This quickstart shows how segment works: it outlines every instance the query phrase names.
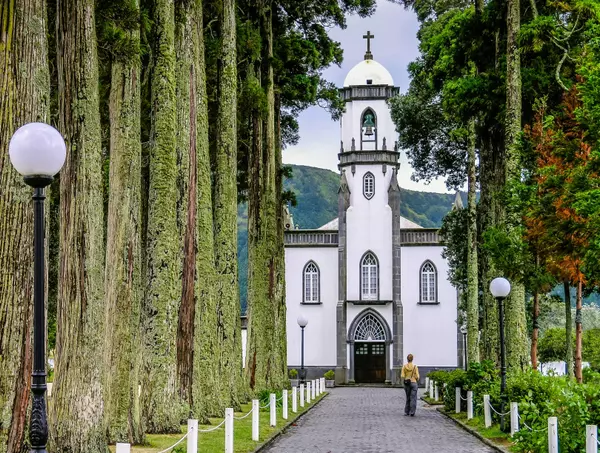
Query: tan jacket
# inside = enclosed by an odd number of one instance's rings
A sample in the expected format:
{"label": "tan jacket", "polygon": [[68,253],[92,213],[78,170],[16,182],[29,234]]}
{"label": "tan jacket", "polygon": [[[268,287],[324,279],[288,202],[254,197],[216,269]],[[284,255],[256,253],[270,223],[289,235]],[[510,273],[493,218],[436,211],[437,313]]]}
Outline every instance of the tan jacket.
{"label": "tan jacket", "polygon": [[411,382],[418,382],[419,380],[419,374],[418,367],[412,363],[408,363],[403,366],[401,373],[401,378],[403,382],[405,378],[406,379],[411,379]]}

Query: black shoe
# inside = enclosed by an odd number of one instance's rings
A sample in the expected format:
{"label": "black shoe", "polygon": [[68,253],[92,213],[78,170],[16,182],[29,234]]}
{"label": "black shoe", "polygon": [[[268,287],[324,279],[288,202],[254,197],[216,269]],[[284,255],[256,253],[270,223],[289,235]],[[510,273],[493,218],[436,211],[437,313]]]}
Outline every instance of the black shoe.
{"label": "black shoe", "polygon": [[416,415],[414,414],[410,414],[411,417],[414,417]]}

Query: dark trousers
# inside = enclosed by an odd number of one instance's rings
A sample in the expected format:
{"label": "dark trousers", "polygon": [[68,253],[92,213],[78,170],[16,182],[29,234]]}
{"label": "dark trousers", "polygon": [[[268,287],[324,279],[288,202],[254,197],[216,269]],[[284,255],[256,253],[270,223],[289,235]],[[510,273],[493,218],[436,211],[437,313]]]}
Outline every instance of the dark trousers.
{"label": "dark trousers", "polygon": [[418,384],[415,382],[411,382],[409,386],[405,384],[404,388],[405,388],[406,397],[405,414],[410,415],[414,415],[416,411],[417,402]]}

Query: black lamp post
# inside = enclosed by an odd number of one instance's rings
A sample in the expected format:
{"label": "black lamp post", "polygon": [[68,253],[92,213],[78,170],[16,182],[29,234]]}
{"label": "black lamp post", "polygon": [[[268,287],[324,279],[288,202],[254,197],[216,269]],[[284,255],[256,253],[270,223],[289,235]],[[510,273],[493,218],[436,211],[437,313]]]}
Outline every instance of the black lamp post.
{"label": "black lamp post", "polygon": [[301,367],[299,375],[300,379],[300,383],[305,383],[306,377],[306,370],[304,367],[304,330],[308,323],[307,319],[301,315],[298,317],[297,322],[301,329]]}
{"label": "black lamp post", "polygon": [[468,361],[467,340],[467,327],[468,326],[465,325],[461,326],[460,330],[463,336],[463,348],[464,352],[463,356],[464,362],[464,370],[467,370],[468,366]]}
{"label": "black lamp post", "polygon": [[46,410],[46,325],[44,305],[45,295],[44,229],[44,211],[45,189],[62,167],[66,157],[66,146],[60,133],[49,125],[42,123],[29,123],[18,129],[10,140],[9,153],[13,167],[24,177],[24,182],[33,188],[34,222],[34,321],[32,389],[32,404],[29,435],[32,453],[46,453],[46,445],[48,437],[48,428]]}
{"label": "black lamp post", "polygon": [[[501,407],[500,412],[504,415],[504,409],[507,405],[506,384],[506,355],[504,329],[504,319],[503,300],[509,295],[511,288],[509,281],[501,277],[499,278],[495,278],[490,284],[490,291],[497,300],[498,304],[499,325],[500,337],[501,359]],[[505,416],[501,414],[501,429],[504,433],[506,427],[505,424]]]}

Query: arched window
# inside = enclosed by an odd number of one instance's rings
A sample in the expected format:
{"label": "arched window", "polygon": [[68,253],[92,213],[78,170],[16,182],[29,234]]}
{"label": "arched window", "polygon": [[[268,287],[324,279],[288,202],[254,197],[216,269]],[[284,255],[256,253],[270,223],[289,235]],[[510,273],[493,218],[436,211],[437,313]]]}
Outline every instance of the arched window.
{"label": "arched window", "polygon": [[368,108],[362,113],[361,120],[361,150],[366,149],[371,150],[375,150],[377,147],[377,118],[374,111],[370,108]]}
{"label": "arched window", "polygon": [[367,313],[360,321],[356,328],[354,336],[354,340],[359,342],[380,341],[386,341],[386,335],[385,330],[381,323],[372,313]]}
{"label": "arched window", "polygon": [[424,304],[429,303],[437,303],[437,270],[431,261],[427,261],[421,266],[420,275],[420,302]]}
{"label": "arched window", "polygon": [[364,175],[363,180],[363,192],[364,196],[368,199],[370,199],[374,196],[375,192],[375,179],[374,175],[370,172],[368,172]]}
{"label": "arched window", "polygon": [[361,263],[361,300],[378,300],[378,263],[377,259],[373,253],[369,252],[363,256]]}
{"label": "arched window", "polygon": [[303,274],[304,285],[303,303],[320,303],[320,275],[318,266],[314,262],[310,261],[310,262],[306,264]]}

